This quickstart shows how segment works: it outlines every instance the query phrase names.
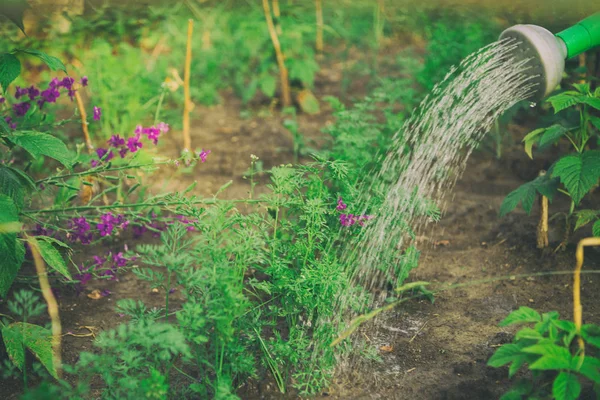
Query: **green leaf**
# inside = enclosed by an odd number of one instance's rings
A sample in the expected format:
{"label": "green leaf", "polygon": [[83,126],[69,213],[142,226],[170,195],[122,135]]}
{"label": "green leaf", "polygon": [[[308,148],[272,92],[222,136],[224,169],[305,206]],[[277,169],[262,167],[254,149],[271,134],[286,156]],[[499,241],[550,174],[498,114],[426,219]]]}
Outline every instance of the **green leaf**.
{"label": "green leaf", "polygon": [[538,141],[540,136],[546,129],[547,128],[539,128],[529,133],[523,138],[522,142],[525,143],[524,146],[525,151],[528,156],[532,159],[533,159],[532,150],[534,144]]}
{"label": "green leaf", "polygon": [[20,224],[18,217],[18,210],[12,199],[6,195],[0,193],[0,289],[0,297],[5,297],[13,282],[24,260],[25,250],[23,243],[17,239],[17,235],[14,230],[15,226]]}
{"label": "green leaf", "polygon": [[504,216],[515,209],[520,202],[524,210],[529,214],[530,214],[532,208],[536,197],[536,189],[533,182],[529,182],[522,185],[518,188],[512,192],[507,195],[503,201],[500,208],[500,217]]}
{"label": "green leaf", "polygon": [[499,400],[522,400],[522,394],[518,391],[514,391],[512,390],[508,392],[504,394],[503,394]]}
{"label": "green leaf", "polygon": [[516,333],[515,338],[516,340],[527,339],[540,339],[543,337],[541,333],[536,330],[532,328],[523,328]]}
{"label": "green leaf", "polygon": [[547,101],[550,102],[554,109],[555,114],[567,108],[577,104],[581,103],[584,97],[579,93],[575,91],[567,91],[548,98]]}
{"label": "green leaf", "polygon": [[539,148],[542,149],[554,143],[570,131],[570,130],[559,124],[555,124],[548,128],[547,128],[545,132],[541,137],[539,141]]}
{"label": "green leaf", "polygon": [[581,374],[595,383],[600,385],[600,360],[589,356],[585,356],[583,362],[578,371]]}
{"label": "green leaf", "polygon": [[573,87],[580,93],[586,95],[590,94],[590,83],[586,83],[588,82],[584,83],[577,83],[573,84]]}
{"label": "green leaf", "polygon": [[567,189],[576,205],[578,204],[585,195],[597,182],[600,177],[600,151],[596,150],[591,150],[580,154],[569,155],[562,158],[556,163],[553,172],[553,177],[558,177]]}
{"label": "green leaf", "polygon": [[70,280],[72,280],[72,278],[65,262],[59,251],[55,248],[53,246],[46,236],[37,236],[36,240],[40,253],[45,262],[53,269]]}
{"label": "green leaf", "polygon": [[19,176],[15,174],[12,170],[7,167],[0,165],[0,194],[6,195],[12,199],[18,211],[22,210],[24,203],[24,197],[25,191],[23,185]]}
{"label": "green leaf", "polygon": [[538,344],[522,349],[523,352],[528,353],[541,355],[541,358],[534,362],[528,367],[532,370],[551,370],[570,369],[572,362],[572,356],[566,348],[550,343],[545,343],[541,344]]}
{"label": "green leaf", "polygon": [[585,97],[582,102],[590,106],[595,109],[600,110],[600,98],[589,97]]}
{"label": "green leaf", "polygon": [[532,356],[524,355],[519,355],[521,356],[516,356],[513,360],[512,364],[509,367],[509,378],[512,378],[527,361],[531,361]]}
{"label": "green leaf", "polygon": [[576,331],[576,328],[574,323],[570,321],[564,320],[558,320],[556,321],[552,321],[553,324],[560,329],[567,332],[571,332]]}
{"label": "green leaf", "polygon": [[60,139],[48,134],[39,132],[29,131],[12,135],[9,140],[15,144],[25,149],[35,159],[36,159],[43,155],[55,159],[65,166],[71,168],[74,162],[74,156]]}
{"label": "green leaf", "polygon": [[595,347],[600,348],[600,331],[598,330],[598,326],[589,324],[585,324],[581,330],[582,336],[585,342]]}
{"label": "green leaf", "polygon": [[259,87],[262,92],[268,97],[270,98],[274,97],[276,88],[276,79],[271,75],[265,75],[260,79],[259,83]]}
{"label": "green leaf", "polygon": [[[589,119],[592,124],[593,124],[596,129],[600,130],[600,118],[593,116],[589,116]],[[600,90],[600,87],[599,88]]]}
{"label": "green leaf", "polygon": [[600,220],[597,220],[592,227],[592,230],[593,236],[597,236],[596,237],[600,236]]}
{"label": "green leaf", "polygon": [[24,12],[29,6],[26,0],[3,0],[2,8],[1,6],[0,10],[0,14],[4,15],[14,23],[24,34],[23,16]]}
{"label": "green leaf", "polygon": [[0,85],[4,93],[6,92],[10,83],[14,81],[19,75],[21,71],[21,66],[20,62],[14,54],[5,53],[0,56]]}
{"label": "green leaf", "polygon": [[66,73],[67,71],[65,66],[60,59],[56,58],[58,57],[51,56],[41,51],[30,49],[20,49],[17,51],[38,57],[41,60],[53,71],[61,70]]}
{"label": "green leaf", "polygon": [[320,112],[320,106],[319,102],[312,92],[308,89],[304,89],[298,93],[297,98],[299,105],[303,112],[310,114],[316,114]]}
{"label": "green leaf", "polygon": [[[2,331],[8,354],[12,354],[11,359],[19,369],[22,369],[24,360],[23,345],[29,349],[54,378],[58,378],[53,362],[52,334],[49,330],[37,325],[27,323],[17,322],[4,327]],[[4,334],[8,332],[8,344]],[[18,346],[21,349],[19,353]]]}
{"label": "green leaf", "polygon": [[511,344],[506,344],[497,349],[496,351],[489,360],[487,364],[489,366],[496,367],[500,367],[512,362],[517,358],[523,355],[522,350],[522,346],[515,344],[509,343]]}
{"label": "green leaf", "polygon": [[519,309],[512,312],[502,321],[500,322],[499,326],[507,326],[509,325],[526,323],[541,322],[541,317],[539,313],[531,308],[522,306]]}
{"label": "green leaf", "polygon": [[577,218],[574,230],[577,230],[582,227],[586,225],[594,220],[598,218],[598,213],[600,212],[593,210],[581,210],[577,212]]}
{"label": "green leaf", "polygon": [[552,202],[554,196],[558,191],[559,184],[560,182],[558,178],[551,178],[551,177],[549,172],[544,175],[537,178],[532,182],[536,190],[542,195],[548,198],[549,201]]}
{"label": "green leaf", "polygon": [[554,381],[552,389],[552,394],[556,400],[575,400],[578,398],[581,391],[581,387],[577,377],[573,374],[566,372],[561,372]]}

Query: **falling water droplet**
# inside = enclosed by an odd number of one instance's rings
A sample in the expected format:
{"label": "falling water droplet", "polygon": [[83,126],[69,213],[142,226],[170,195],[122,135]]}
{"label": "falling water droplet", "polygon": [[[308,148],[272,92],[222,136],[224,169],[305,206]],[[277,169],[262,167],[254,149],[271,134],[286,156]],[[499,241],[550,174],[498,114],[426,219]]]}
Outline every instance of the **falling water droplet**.
{"label": "falling water droplet", "polygon": [[537,104],[534,102],[530,102],[529,106],[532,108],[536,107]]}

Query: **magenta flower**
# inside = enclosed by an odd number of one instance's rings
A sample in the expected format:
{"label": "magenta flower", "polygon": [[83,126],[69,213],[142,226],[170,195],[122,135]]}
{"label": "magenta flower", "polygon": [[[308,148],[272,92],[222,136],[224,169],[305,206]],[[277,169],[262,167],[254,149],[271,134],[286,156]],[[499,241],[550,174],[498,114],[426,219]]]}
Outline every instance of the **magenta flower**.
{"label": "magenta flower", "polygon": [[115,217],[110,212],[105,214],[100,217],[101,221],[101,223],[97,225],[97,229],[100,231],[100,235],[103,236],[108,236],[113,232],[115,220]]}
{"label": "magenta flower", "polygon": [[72,87],[75,81],[74,78],[70,77],[65,77],[58,86],[62,86],[69,90],[73,88]]}
{"label": "magenta flower", "polygon": [[114,156],[114,154],[113,152],[103,148],[98,148],[97,150],[96,148],[96,153],[99,159],[103,161],[107,161],[111,160]]}
{"label": "magenta flower", "polygon": [[211,152],[211,150],[206,150],[206,152],[203,148],[202,150],[198,155],[202,163],[206,162],[207,157]]}
{"label": "magenta flower", "polygon": [[122,252],[120,252],[118,253],[113,255],[113,262],[114,262],[116,267],[123,267],[127,265],[128,259],[124,257]]}
{"label": "magenta flower", "polygon": [[80,81],[81,85],[84,87],[88,85],[88,78],[87,76],[83,76]]}
{"label": "magenta flower", "polygon": [[170,128],[169,125],[163,122],[159,122],[157,125],[157,127],[160,131],[161,133],[165,133],[169,132]]}
{"label": "magenta flower", "polygon": [[119,150],[119,154],[121,158],[124,158],[129,150],[128,149],[127,147],[123,147]]}
{"label": "magenta flower", "polygon": [[27,89],[27,93],[31,101],[33,101],[40,93],[39,89],[32,85]]}
{"label": "magenta flower", "polygon": [[342,211],[346,209],[347,208],[347,204],[346,204],[342,201],[342,197],[339,197],[337,203],[337,207],[335,208],[339,211]]}
{"label": "magenta flower", "polygon": [[140,148],[143,146],[139,139],[140,139],[140,137],[139,133],[132,137],[127,140],[127,146],[130,152],[134,153],[135,152]]}
{"label": "magenta flower", "polygon": [[118,148],[119,147],[124,145],[126,141],[117,134],[114,135],[113,134],[109,140],[108,139],[108,144],[112,147]]}
{"label": "magenta flower", "polygon": [[15,98],[18,99],[23,96],[28,94],[28,89],[26,88],[21,88],[20,86],[16,86],[15,91]]}
{"label": "magenta flower", "polygon": [[93,111],[93,118],[95,121],[99,121],[101,116],[101,109],[100,107],[94,106]]}
{"label": "magenta flower", "polygon": [[374,216],[368,215],[361,215],[361,216],[350,214],[341,214],[339,218],[340,218],[340,221],[341,225],[347,227],[352,226],[358,223],[358,225],[363,226],[364,226],[365,221],[367,221],[374,218]]}
{"label": "magenta flower", "polygon": [[17,103],[13,105],[13,109],[16,115],[19,116],[24,116],[30,108],[31,106],[32,105],[28,102],[20,102],[22,103]]}

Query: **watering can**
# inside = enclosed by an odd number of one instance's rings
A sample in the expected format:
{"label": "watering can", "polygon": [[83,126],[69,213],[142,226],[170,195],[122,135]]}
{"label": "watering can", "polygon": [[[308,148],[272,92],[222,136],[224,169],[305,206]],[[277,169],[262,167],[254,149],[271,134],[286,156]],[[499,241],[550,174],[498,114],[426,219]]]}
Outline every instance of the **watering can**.
{"label": "watering can", "polygon": [[511,38],[516,40],[517,45],[511,55],[518,61],[530,59],[530,68],[526,71],[531,74],[534,83],[539,83],[532,97],[542,99],[553,91],[561,81],[565,65],[565,60],[578,55],[600,45],[600,11],[555,35],[543,27],[532,25],[515,25],[502,32],[499,39]]}

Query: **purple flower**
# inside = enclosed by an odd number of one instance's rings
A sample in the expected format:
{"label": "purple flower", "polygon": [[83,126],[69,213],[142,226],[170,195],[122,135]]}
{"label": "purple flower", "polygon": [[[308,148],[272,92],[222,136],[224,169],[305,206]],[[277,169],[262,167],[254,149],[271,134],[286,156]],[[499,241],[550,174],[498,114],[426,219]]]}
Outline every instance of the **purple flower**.
{"label": "purple flower", "polygon": [[352,226],[357,223],[361,226],[364,226],[365,221],[367,221],[374,218],[374,216],[368,215],[364,215],[360,216],[351,214],[341,214],[339,218],[340,218],[340,221],[341,225],[347,227]]}
{"label": "purple flower", "polygon": [[27,88],[21,88],[20,86],[16,86],[15,93],[15,98],[18,99],[23,96],[29,93]]}
{"label": "purple flower", "polygon": [[101,223],[97,225],[97,228],[100,232],[101,236],[109,236],[112,232],[114,228],[114,224],[116,221],[114,216],[110,212],[105,214],[100,217],[101,221]]}
{"label": "purple flower", "polygon": [[89,223],[85,217],[75,217],[68,222],[68,226],[71,230],[70,235],[73,241],[79,240],[83,244],[87,244],[91,243],[92,237],[90,230],[91,228]]}
{"label": "purple flower", "polygon": [[99,165],[99,161],[97,160],[92,160],[91,162],[91,166],[93,167],[97,167]]}
{"label": "purple flower", "polygon": [[108,144],[112,147],[118,148],[119,147],[124,145],[126,141],[117,134],[114,135],[113,134],[109,140],[108,139]]}
{"label": "purple flower", "polygon": [[114,262],[116,267],[123,267],[127,265],[128,259],[124,257],[122,252],[116,253],[118,254],[113,255],[113,262]]}
{"label": "purple flower", "polygon": [[127,147],[124,147],[119,150],[119,154],[121,158],[124,158],[129,150],[128,149]]}
{"label": "purple flower", "polygon": [[39,89],[32,85],[27,89],[27,93],[31,101],[33,101],[40,93]]}
{"label": "purple flower", "polygon": [[103,148],[98,148],[97,150],[96,148],[96,153],[100,160],[104,161],[108,161],[112,159],[114,157],[114,153],[113,152]]}
{"label": "purple flower", "polygon": [[142,133],[143,134],[147,135],[148,139],[149,140],[150,140],[156,145],[158,141],[158,139],[161,133],[160,129],[157,128],[153,126],[154,127],[147,128],[143,128]]}
{"label": "purple flower", "polygon": [[135,152],[140,148],[142,148],[142,144],[139,139],[140,139],[140,134],[136,134],[135,136],[128,139],[127,142],[127,146],[130,152],[134,153]]}
{"label": "purple flower", "polygon": [[74,78],[70,77],[64,77],[59,85],[64,87],[69,90],[71,90],[73,85],[75,81]]}
{"label": "purple flower", "polygon": [[132,226],[133,233],[135,238],[139,238],[143,236],[146,231],[147,233],[147,227],[143,225],[136,224]]}
{"label": "purple flower", "polygon": [[57,87],[55,86],[51,86],[45,90],[41,92],[41,99],[38,99],[38,104],[41,108],[46,102],[51,103],[55,103],[58,98],[60,97],[60,93]]}
{"label": "purple flower", "polygon": [[101,116],[101,109],[100,107],[94,106],[93,111],[93,118],[95,121],[99,121]]}
{"label": "purple flower", "polygon": [[84,87],[86,87],[88,84],[88,78],[87,76],[83,76],[80,81],[81,85]]}
{"label": "purple flower", "polygon": [[157,125],[157,127],[160,131],[161,133],[165,133],[169,132],[170,128],[169,125],[163,122],[159,122]]}
{"label": "purple flower", "polygon": [[202,150],[198,155],[202,163],[206,162],[206,159],[209,153],[210,155],[211,151],[212,150],[206,150],[202,149]]}
{"label": "purple flower", "polygon": [[102,266],[106,261],[106,258],[104,258],[100,256],[94,255],[96,256],[93,256],[94,261],[94,265],[98,266]]}
{"label": "purple flower", "polygon": [[71,101],[73,101],[75,96],[76,90],[72,89],[69,89],[68,91],[68,95]]}
{"label": "purple flower", "polygon": [[6,99],[4,97],[0,97],[0,104],[1,104],[5,103]]}
{"label": "purple flower", "polygon": [[102,297],[105,297],[110,295],[112,293],[107,289],[103,289],[100,294],[101,294]]}
{"label": "purple flower", "polygon": [[347,208],[347,204],[346,204],[342,201],[342,197],[339,197],[337,203],[337,207],[335,208],[339,211],[342,211],[346,209]]}
{"label": "purple flower", "polygon": [[14,111],[17,116],[24,116],[30,108],[31,106],[32,105],[28,102],[23,102],[21,103],[17,103],[13,105],[13,107]]}
{"label": "purple flower", "polygon": [[176,288],[172,288],[169,290],[169,294],[173,294],[176,290]]}
{"label": "purple flower", "polygon": [[58,78],[56,78],[56,77],[52,79],[49,84],[49,88],[55,88],[60,86],[61,82]]}

